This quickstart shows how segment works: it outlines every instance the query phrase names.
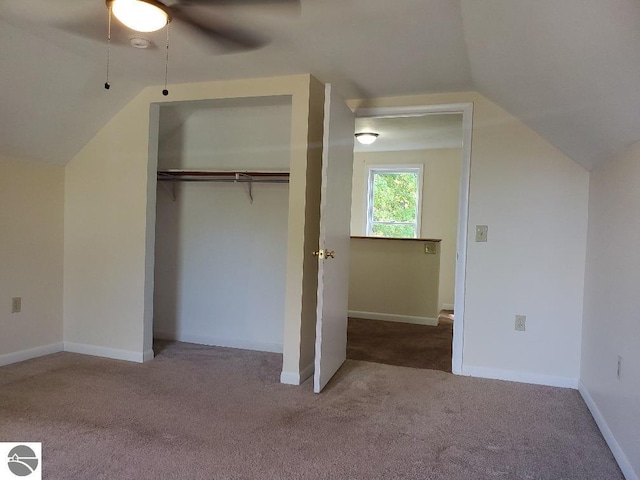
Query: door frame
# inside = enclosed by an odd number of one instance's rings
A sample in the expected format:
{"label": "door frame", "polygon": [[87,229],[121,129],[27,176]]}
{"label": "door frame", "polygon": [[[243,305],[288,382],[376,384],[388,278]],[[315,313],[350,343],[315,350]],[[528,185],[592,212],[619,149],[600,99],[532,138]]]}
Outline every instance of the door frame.
{"label": "door frame", "polygon": [[463,366],[464,344],[464,328],[468,231],[469,202],[473,116],[473,103],[455,103],[457,104],[424,105],[397,107],[385,107],[357,108],[354,112],[356,118],[371,117],[385,117],[389,118],[431,115],[436,114],[462,114],[462,132],[463,138],[460,181],[458,208],[458,223],[456,247],[456,270],[455,275],[454,302],[455,320],[453,324],[452,363],[452,373],[462,376]]}

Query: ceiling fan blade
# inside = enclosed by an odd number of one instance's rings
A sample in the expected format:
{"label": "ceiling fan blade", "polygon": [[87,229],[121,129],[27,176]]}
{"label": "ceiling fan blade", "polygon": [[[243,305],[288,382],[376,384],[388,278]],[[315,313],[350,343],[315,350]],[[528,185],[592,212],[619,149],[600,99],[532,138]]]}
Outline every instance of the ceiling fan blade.
{"label": "ceiling fan blade", "polygon": [[[108,36],[108,18],[106,14],[102,17],[98,17],[91,15],[83,18],[79,18],[69,21],[56,22],[54,26],[60,29],[75,35],[103,42],[106,44]],[[129,44],[129,32],[113,18],[111,28],[111,43],[118,45],[125,45]]]}
{"label": "ceiling fan blade", "polygon": [[218,51],[221,47],[230,52],[235,51],[257,49],[267,44],[268,40],[262,37],[230,24],[226,24],[220,20],[211,16],[206,16],[198,15],[190,10],[179,5],[173,5],[169,7],[173,20],[178,20],[188,25],[213,47]]}
{"label": "ceiling fan blade", "polygon": [[301,15],[301,5],[300,0],[178,0],[174,4],[187,7],[191,6],[198,7],[219,7],[223,8],[230,7],[234,7],[247,8],[253,6],[261,9],[266,8],[270,13],[290,15]]}
{"label": "ceiling fan blade", "polygon": [[233,6],[237,5],[241,6],[248,5],[285,5],[296,6],[299,8],[300,4],[300,0],[178,0],[178,4],[187,6],[191,5],[206,6]]}

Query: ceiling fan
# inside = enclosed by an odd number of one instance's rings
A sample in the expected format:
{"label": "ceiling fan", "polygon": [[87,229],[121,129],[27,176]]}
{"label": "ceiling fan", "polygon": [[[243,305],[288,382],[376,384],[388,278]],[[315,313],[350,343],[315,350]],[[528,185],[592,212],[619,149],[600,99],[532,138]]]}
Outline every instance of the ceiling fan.
{"label": "ceiling fan", "polygon": [[[148,33],[167,28],[167,64],[169,47],[169,25],[177,24],[190,30],[198,37],[204,41],[206,46],[215,53],[245,51],[259,48],[268,43],[268,39],[264,36],[244,28],[226,18],[224,7],[244,7],[261,6],[284,8],[289,12],[300,13],[300,0],[120,0],[106,0],[108,15],[108,33],[106,33],[107,14],[75,19],[59,24],[60,28],[80,36],[107,41],[108,45],[129,43],[140,48],[146,48],[150,43],[147,39],[143,39],[147,44],[137,45],[133,41],[142,39],[130,37],[135,32]],[[104,88],[109,89],[108,67],[109,61],[107,59],[107,81]],[[165,71],[165,88],[162,94],[167,95]],[[112,17],[118,20],[112,22]]]}
{"label": "ceiling fan", "polygon": [[[119,21],[112,24],[112,42],[126,44],[131,32],[154,32],[174,23],[190,30],[208,46],[212,52],[232,52],[255,49],[264,46],[269,40],[262,35],[235,23],[225,16],[225,7],[249,8],[254,7],[273,7],[275,12],[300,13],[300,0],[125,0],[105,0],[108,11]],[[103,16],[95,14],[80,18],[72,18],[58,24],[59,28],[74,34],[98,40],[106,40],[106,10]]]}

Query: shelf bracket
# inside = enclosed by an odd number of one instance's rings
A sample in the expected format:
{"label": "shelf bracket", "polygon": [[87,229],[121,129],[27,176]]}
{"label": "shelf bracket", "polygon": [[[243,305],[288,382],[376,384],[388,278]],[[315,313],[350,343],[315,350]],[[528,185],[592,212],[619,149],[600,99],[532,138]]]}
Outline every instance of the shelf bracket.
{"label": "shelf bracket", "polygon": [[237,183],[241,178],[242,175],[242,178],[246,181],[242,182],[247,184],[247,191],[250,201],[251,204],[253,204],[253,199],[252,188],[253,178],[249,175],[242,173],[236,172],[235,175],[235,179]]}
{"label": "shelf bracket", "polygon": [[168,183],[172,184],[171,185],[170,188],[166,183],[168,182],[160,182],[160,185],[172,196],[172,200],[175,202],[177,198],[176,187],[176,183],[178,182],[172,181]]}

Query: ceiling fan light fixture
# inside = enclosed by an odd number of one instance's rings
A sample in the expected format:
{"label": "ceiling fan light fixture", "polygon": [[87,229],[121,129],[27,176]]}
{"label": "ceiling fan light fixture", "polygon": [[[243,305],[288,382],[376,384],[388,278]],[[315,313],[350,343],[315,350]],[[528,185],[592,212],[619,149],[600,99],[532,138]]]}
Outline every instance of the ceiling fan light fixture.
{"label": "ceiling fan light fixture", "polygon": [[365,145],[369,145],[375,142],[377,138],[379,135],[378,133],[368,132],[361,132],[354,135],[359,143]]}
{"label": "ceiling fan light fixture", "polygon": [[166,26],[171,20],[169,14],[161,3],[153,0],[109,0],[114,16],[127,27],[139,32],[151,32],[156,31]]}

